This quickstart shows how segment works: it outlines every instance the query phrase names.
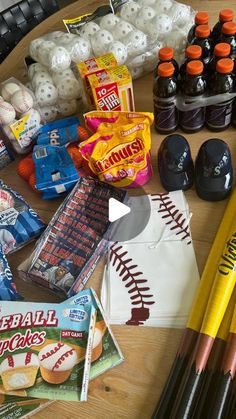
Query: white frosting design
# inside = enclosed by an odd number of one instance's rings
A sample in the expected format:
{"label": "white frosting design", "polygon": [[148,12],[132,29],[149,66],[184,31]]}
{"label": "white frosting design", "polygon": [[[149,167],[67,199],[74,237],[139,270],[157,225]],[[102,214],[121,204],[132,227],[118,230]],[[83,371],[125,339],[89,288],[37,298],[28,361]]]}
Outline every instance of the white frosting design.
{"label": "white frosting design", "polygon": [[70,346],[63,343],[59,342],[57,343],[49,344],[42,349],[39,353],[39,358],[41,366],[45,368],[54,372],[62,371],[66,371],[73,368],[77,362],[77,354],[75,350]]}
{"label": "white frosting design", "polygon": [[26,352],[18,354],[10,356],[4,359],[4,360],[1,364],[0,369],[0,373],[17,368],[24,367],[39,367],[39,360],[37,355],[33,353]]}
{"label": "white frosting design", "polygon": [[96,328],[95,329],[93,343],[93,349],[98,346],[102,339],[103,334],[102,333],[100,329]]}
{"label": "white frosting design", "polygon": [[12,375],[8,381],[8,383],[12,388],[16,388],[23,387],[29,384],[29,381],[26,374],[18,373],[14,373],[16,374],[12,374]]}

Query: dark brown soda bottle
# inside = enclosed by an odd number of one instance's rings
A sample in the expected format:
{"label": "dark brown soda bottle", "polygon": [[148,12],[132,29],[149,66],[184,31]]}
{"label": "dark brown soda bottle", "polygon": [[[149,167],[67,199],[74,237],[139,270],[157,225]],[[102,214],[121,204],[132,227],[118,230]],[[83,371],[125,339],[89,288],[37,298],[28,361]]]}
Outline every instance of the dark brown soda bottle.
{"label": "dark brown soda bottle", "polygon": [[236,22],[226,22],[222,27],[221,42],[227,43],[229,44],[231,49],[230,53],[231,57],[236,57]]}
{"label": "dark brown soda bottle", "polygon": [[213,45],[212,40],[210,36],[211,30],[210,32],[210,27],[207,25],[200,25],[196,27],[194,40],[193,38],[192,43],[192,45],[197,45],[201,46],[202,50],[202,59],[205,64],[208,64],[209,60],[210,60],[213,48]]}
{"label": "dark brown soda bottle", "polygon": [[177,91],[177,80],[174,75],[174,67],[172,63],[163,63],[158,66],[157,73],[158,73],[157,77],[154,81],[153,93],[154,107],[154,117],[155,129],[159,132],[165,134],[171,133],[177,128],[178,124],[178,111],[175,105],[175,98]]}
{"label": "dark brown soda bottle", "polygon": [[[233,70],[234,64],[233,59],[225,58],[218,61],[216,65],[216,71],[211,81],[209,88],[211,95],[214,95],[233,92],[234,86],[234,79]],[[223,102],[215,105],[211,105],[207,107],[206,112],[206,125],[210,130],[217,131],[221,131],[227,128],[231,121],[232,112],[232,108],[233,98]]]}
{"label": "dark brown soda bottle", "polygon": [[216,69],[216,65],[219,60],[223,58],[229,58],[231,49],[229,44],[227,43],[219,43],[215,45],[214,50],[213,56],[208,65],[208,72],[210,79],[214,74]]}
{"label": "dark brown soda bottle", "polygon": [[173,64],[174,68],[174,75],[176,78],[177,80],[179,73],[179,66],[177,62],[174,58],[174,49],[170,47],[164,47],[159,50],[159,54],[158,55],[159,61],[158,61],[155,73],[157,76],[157,70],[160,64],[164,63],[165,62]]}
{"label": "dark brown soda bottle", "polygon": [[201,60],[202,50],[202,48],[198,45],[191,45],[186,48],[185,53],[186,58],[184,63],[180,66],[180,72],[179,70],[181,81],[183,81],[186,75],[186,69],[188,62],[195,60]]}
{"label": "dark brown soda bottle", "polygon": [[229,22],[233,20],[234,13],[232,9],[222,9],[219,14],[219,20],[215,25],[213,28],[212,33],[211,35],[214,43],[215,44],[219,42],[221,37],[222,27],[224,23]]}
{"label": "dark brown soda bottle", "polygon": [[209,21],[209,16],[207,12],[205,11],[199,11],[195,16],[195,22],[194,24],[189,31],[188,34],[187,38],[188,44],[192,44],[191,43],[195,36],[195,30],[197,26],[202,25],[208,25]]}
{"label": "dark brown soda bottle", "polygon": [[[182,93],[186,96],[192,99],[197,98],[205,93],[206,89],[206,82],[204,74],[203,76],[204,67],[202,62],[198,60],[193,60],[188,63],[186,69],[187,71],[186,76],[182,85]],[[199,131],[204,125],[205,121],[205,107],[200,107],[187,111],[179,111],[179,124],[181,128],[184,132],[189,132],[191,133]]]}

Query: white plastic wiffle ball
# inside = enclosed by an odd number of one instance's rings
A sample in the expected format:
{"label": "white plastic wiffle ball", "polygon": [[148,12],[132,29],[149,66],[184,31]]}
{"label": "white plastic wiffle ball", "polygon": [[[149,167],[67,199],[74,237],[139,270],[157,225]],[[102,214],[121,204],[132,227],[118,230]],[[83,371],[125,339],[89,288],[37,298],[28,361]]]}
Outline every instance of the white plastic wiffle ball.
{"label": "white plastic wiffle ball", "polygon": [[133,28],[131,24],[125,21],[121,20],[118,24],[113,27],[112,31],[111,31],[114,38],[114,39],[119,40],[120,40],[131,32],[132,32]]}
{"label": "white plastic wiffle ball", "polygon": [[129,57],[130,56],[134,56],[138,54],[141,54],[146,49],[147,45],[147,37],[142,31],[136,30],[134,30],[128,34],[124,39],[124,43],[127,47]]}
{"label": "white plastic wiffle ball", "polygon": [[61,45],[65,46],[71,42],[75,37],[76,39],[76,35],[71,33],[65,33],[63,34],[59,37],[56,39],[56,43],[59,45]]}
{"label": "white plastic wiffle ball", "polygon": [[87,39],[80,37],[76,37],[71,43],[67,45],[67,49],[70,55],[72,61],[76,63],[82,62],[86,60],[92,56],[92,51],[91,44]]}
{"label": "white plastic wiffle ball", "polygon": [[40,48],[38,52],[38,61],[43,65],[47,67],[49,66],[49,55],[51,51],[56,45],[54,42],[50,41],[44,41],[40,46]]}
{"label": "white plastic wiffle ball", "polygon": [[73,78],[75,77],[73,72],[69,67],[68,69],[58,72],[52,72],[52,78],[55,85],[57,85],[62,79],[67,78]]}
{"label": "white plastic wiffle ball", "polygon": [[151,42],[155,42],[158,40],[163,40],[163,38],[171,32],[172,28],[172,22],[170,18],[166,15],[165,14],[161,14],[161,15],[155,17],[147,26],[147,32],[150,38]]}
{"label": "white plastic wiffle ball", "polygon": [[186,36],[185,32],[179,29],[180,30],[175,30],[171,32],[168,36],[168,46],[172,47],[175,51],[181,51],[185,50],[186,46]]}
{"label": "white plastic wiffle ball", "polygon": [[44,71],[39,71],[41,72],[36,72],[32,79],[32,85],[33,89],[36,89],[39,85],[43,84],[43,85],[47,83],[52,84],[53,84],[53,82],[52,78],[49,73]]}
{"label": "white plastic wiffle ball", "polygon": [[68,101],[58,101],[57,108],[58,106],[58,112],[63,116],[67,116],[75,114],[77,111],[77,102],[74,98],[74,100]]}
{"label": "white plastic wiffle ball", "polygon": [[35,93],[35,97],[37,102],[40,107],[46,106],[53,105],[57,102],[58,96],[58,92],[56,87],[52,84],[47,83],[45,84],[41,84],[36,88]]}
{"label": "white plastic wiffle ball", "polygon": [[167,14],[167,13],[171,8],[173,5],[173,1],[171,0],[158,0],[156,3],[156,0],[154,5],[153,3],[153,7],[158,14],[163,14],[161,13]]}
{"label": "white plastic wiffle ball", "polygon": [[91,21],[83,25],[80,31],[81,36],[89,40],[94,34],[100,30],[100,29],[99,25],[94,22]]}
{"label": "white plastic wiffle ball", "polygon": [[49,122],[53,121],[57,118],[58,112],[57,106],[53,105],[49,106],[40,107],[39,110],[41,116],[41,120],[44,122]]}
{"label": "white plastic wiffle ball", "polygon": [[111,45],[108,50],[108,52],[113,53],[119,65],[123,65],[126,62],[128,54],[127,48],[124,44],[119,41],[114,41]]}
{"label": "white plastic wiffle ball", "polygon": [[46,41],[42,38],[44,37],[39,37],[41,38],[37,38],[31,41],[29,47],[29,51],[30,55],[33,59],[37,61],[38,59],[38,53],[40,49],[41,45]]}
{"label": "white plastic wiffle ball", "polygon": [[121,7],[120,12],[120,14],[121,18],[125,20],[133,23],[135,21],[136,13],[140,10],[141,6],[138,3],[131,1],[126,3]]}
{"label": "white plastic wiffle ball", "polygon": [[28,68],[28,76],[31,81],[33,77],[37,72],[47,72],[47,68],[41,64],[39,63],[35,63],[31,64]]}
{"label": "white plastic wiffle ball", "polygon": [[138,55],[128,62],[127,65],[136,68],[134,67],[138,67],[143,66],[145,59],[145,54],[140,54],[142,55]]}
{"label": "white plastic wiffle ball", "polygon": [[177,25],[181,27],[188,23],[191,18],[191,13],[190,8],[191,7],[175,2],[169,11],[168,13],[170,17],[171,20]]}
{"label": "white plastic wiffle ball", "polygon": [[49,68],[54,71],[59,71],[67,69],[70,66],[71,62],[71,58],[69,52],[64,47],[60,46],[55,46],[49,53]]}
{"label": "white plastic wiffle ball", "polygon": [[47,40],[55,42],[59,40],[59,38],[60,38],[66,33],[62,31],[54,31],[49,33],[45,35],[44,34],[44,39]]}
{"label": "white plastic wiffle ball", "polygon": [[141,66],[139,67],[129,67],[129,71],[133,80],[134,80],[142,76],[144,71],[143,72],[143,67]]}
{"label": "white plastic wiffle ball", "polygon": [[74,78],[66,77],[67,78],[63,78],[58,84],[57,87],[59,98],[63,99],[64,100],[70,100],[79,98],[81,95],[81,90],[79,82]]}
{"label": "white plastic wiffle ball", "polygon": [[110,32],[106,30],[102,29],[97,32],[96,33],[91,39],[92,48],[96,56],[101,55],[107,52],[107,49],[108,47],[114,39],[111,33],[112,32]]}
{"label": "white plastic wiffle ball", "polygon": [[155,5],[157,0],[138,0],[137,3],[141,6],[153,6]]}
{"label": "white plastic wiffle ball", "polygon": [[138,13],[135,20],[135,26],[139,29],[145,32],[147,29],[147,25],[148,25],[150,20],[154,18],[156,15],[156,13],[153,8],[149,7],[150,6],[146,6],[142,8]]}
{"label": "white plastic wiffle ball", "polygon": [[100,24],[100,28],[105,29],[109,31],[120,21],[119,17],[111,13],[108,14],[102,17],[99,23]]}

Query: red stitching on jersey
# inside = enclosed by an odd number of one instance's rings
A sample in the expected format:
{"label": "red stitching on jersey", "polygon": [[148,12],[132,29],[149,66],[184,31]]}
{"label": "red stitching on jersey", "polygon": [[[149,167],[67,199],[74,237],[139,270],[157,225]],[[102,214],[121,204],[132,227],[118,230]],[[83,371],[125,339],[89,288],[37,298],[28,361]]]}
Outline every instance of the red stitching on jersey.
{"label": "red stitching on jersey", "polygon": [[134,264],[132,257],[130,259],[127,251],[123,251],[123,247],[117,241],[110,247],[109,258],[110,262],[114,268],[115,266],[117,271],[119,275],[123,282],[126,282],[125,287],[130,289],[127,291],[130,295],[131,304],[136,307],[130,311],[132,311],[132,315],[131,319],[126,322],[126,324],[143,324],[149,317],[149,306],[155,303],[156,301],[150,300],[153,296],[153,294],[147,294],[145,293],[151,289],[147,287],[139,286],[142,284],[146,284],[148,280],[143,278],[143,272],[137,270],[135,269],[139,266]]}
{"label": "red stitching on jersey", "polygon": [[176,236],[180,235],[182,240],[187,240],[187,245],[191,244],[191,238],[189,224],[183,214],[175,205],[171,199],[169,192],[165,192],[167,193],[153,194],[151,196],[151,200],[160,202],[158,213],[162,213],[161,218],[166,219],[165,224],[168,225],[173,224],[170,226],[170,230],[177,230],[175,232]]}

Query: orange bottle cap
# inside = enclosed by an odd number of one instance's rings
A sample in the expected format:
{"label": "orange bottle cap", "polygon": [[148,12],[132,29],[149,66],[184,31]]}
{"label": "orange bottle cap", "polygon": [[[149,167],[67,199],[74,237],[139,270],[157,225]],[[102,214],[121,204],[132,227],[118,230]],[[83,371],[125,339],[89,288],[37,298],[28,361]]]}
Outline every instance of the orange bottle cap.
{"label": "orange bottle cap", "polygon": [[191,59],[195,59],[195,60],[200,58],[202,54],[202,48],[200,46],[196,45],[191,45],[186,48],[186,57]]}
{"label": "orange bottle cap", "polygon": [[215,44],[214,51],[214,55],[218,57],[223,57],[221,58],[228,57],[230,54],[230,45],[226,43],[220,43],[216,45]]}
{"label": "orange bottle cap", "polygon": [[232,22],[227,22],[223,24],[222,28],[222,32],[223,34],[234,35],[236,32],[236,23],[231,21]]}
{"label": "orange bottle cap", "polygon": [[170,60],[172,59],[174,55],[174,51],[173,48],[167,47],[163,47],[165,48],[161,48],[159,52],[159,59],[162,61]]}
{"label": "orange bottle cap", "polygon": [[233,71],[234,63],[232,59],[227,58],[223,58],[218,61],[216,65],[216,70],[217,72],[225,74],[230,73]]}
{"label": "orange bottle cap", "polygon": [[232,9],[222,9],[219,14],[219,20],[223,22],[228,22],[233,20],[233,17],[234,13]]}
{"label": "orange bottle cap", "polygon": [[187,67],[186,69],[188,74],[193,75],[198,75],[202,74],[204,67],[202,62],[198,60],[192,60],[194,61],[190,61],[187,65]]}
{"label": "orange bottle cap", "polygon": [[209,25],[200,25],[198,26],[197,26],[195,30],[195,34],[196,36],[201,38],[205,38],[209,36],[210,36],[210,29]]}
{"label": "orange bottle cap", "polygon": [[198,12],[195,16],[195,23],[199,25],[201,25],[208,24],[209,20],[209,16],[207,12],[203,11]]}
{"label": "orange bottle cap", "polygon": [[164,77],[168,77],[173,76],[174,72],[174,68],[173,64],[169,63],[161,63],[158,67],[158,76]]}

